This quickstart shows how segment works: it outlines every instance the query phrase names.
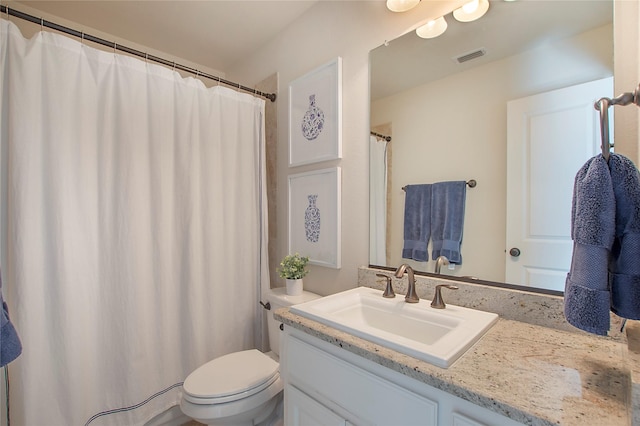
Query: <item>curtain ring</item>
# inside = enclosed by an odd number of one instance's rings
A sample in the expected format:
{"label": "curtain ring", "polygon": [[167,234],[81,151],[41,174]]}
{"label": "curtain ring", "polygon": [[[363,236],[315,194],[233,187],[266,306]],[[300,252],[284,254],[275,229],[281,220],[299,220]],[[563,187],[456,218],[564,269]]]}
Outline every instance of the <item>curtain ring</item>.
{"label": "curtain ring", "polygon": [[81,33],[81,44],[84,45],[84,44],[85,38],[84,40],[85,34],[83,30]]}
{"label": "curtain ring", "polygon": [[145,62],[148,63],[148,53],[145,53]]}
{"label": "curtain ring", "polygon": [[43,22],[44,21],[43,18],[40,19],[41,23],[40,21],[41,27],[41,32],[43,32],[44,31],[44,27]]}
{"label": "curtain ring", "polygon": [[175,73],[176,67],[176,63],[174,60],[173,65],[173,70]]}
{"label": "curtain ring", "polygon": [[117,52],[117,44],[118,43],[114,42],[113,51],[114,54],[118,53]]}

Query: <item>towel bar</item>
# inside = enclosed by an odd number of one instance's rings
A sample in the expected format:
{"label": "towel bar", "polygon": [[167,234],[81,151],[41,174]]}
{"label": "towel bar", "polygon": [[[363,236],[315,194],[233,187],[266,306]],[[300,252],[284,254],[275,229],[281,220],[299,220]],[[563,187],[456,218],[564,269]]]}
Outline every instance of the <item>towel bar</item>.
{"label": "towel bar", "polygon": [[[477,185],[477,181],[473,179],[470,180],[465,183],[471,188],[475,188]],[[403,186],[401,189],[404,191],[406,191],[406,186]]]}

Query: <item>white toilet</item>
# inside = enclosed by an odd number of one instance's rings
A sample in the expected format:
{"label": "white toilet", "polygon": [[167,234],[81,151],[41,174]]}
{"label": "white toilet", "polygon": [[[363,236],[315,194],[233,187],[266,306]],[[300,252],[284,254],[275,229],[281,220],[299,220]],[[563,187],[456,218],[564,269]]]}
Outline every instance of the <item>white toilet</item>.
{"label": "white toilet", "polygon": [[193,419],[208,425],[255,425],[272,423],[274,410],[282,399],[283,384],[279,372],[280,323],[272,317],[274,310],[317,299],[319,295],[304,291],[302,295],[296,296],[287,295],[284,288],[275,288],[267,292],[267,301],[270,305],[270,309],[267,313],[268,330],[271,352],[265,354],[255,349],[228,354],[208,362],[191,373],[184,382],[180,407],[183,413]]}

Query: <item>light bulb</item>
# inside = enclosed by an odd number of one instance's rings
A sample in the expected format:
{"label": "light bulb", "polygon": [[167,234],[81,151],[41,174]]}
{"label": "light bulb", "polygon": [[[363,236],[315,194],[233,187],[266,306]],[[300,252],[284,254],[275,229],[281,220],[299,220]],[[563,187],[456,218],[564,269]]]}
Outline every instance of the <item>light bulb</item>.
{"label": "light bulb", "polygon": [[409,10],[413,8],[419,4],[421,0],[387,0],[386,4],[388,9],[394,12],[404,12]]}
{"label": "light bulb", "polygon": [[437,37],[443,33],[444,33],[448,25],[443,16],[434,20],[428,22],[420,27],[416,29],[416,33],[419,37],[428,39]]}
{"label": "light bulb", "polygon": [[472,0],[461,7],[453,11],[453,15],[455,19],[461,22],[470,22],[480,18],[486,13],[489,7],[489,0]]}

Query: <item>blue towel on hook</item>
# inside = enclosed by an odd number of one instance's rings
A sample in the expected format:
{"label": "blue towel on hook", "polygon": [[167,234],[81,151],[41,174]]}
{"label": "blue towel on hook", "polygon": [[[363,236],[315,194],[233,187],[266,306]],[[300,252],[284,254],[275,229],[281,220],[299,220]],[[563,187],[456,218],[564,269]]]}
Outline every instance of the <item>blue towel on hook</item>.
{"label": "blue towel on hook", "polygon": [[571,218],[571,236],[574,242],[571,266],[565,282],[564,313],[568,322],[579,329],[600,335],[606,335],[610,327],[610,309],[611,301],[608,274],[608,263],[615,232],[615,199],[610,171],[607,163],[601,154],[588,160],[577,173],[574,183]]}
{"label": "blue towel on hook", "polygon": [[6,303],[3,301],[1,287],[2,289],[1,272],[0,274],[0,305],[2,309],[0,313],[0,367],[4,366],[15,359],[21,354],[22,350],[21,342],[15,329],[9,318],[8,308]]}
{"label": "blue towel on hook", "polygon": [[433,247],[432,252],[432,259],[435,260],[441,255],[446,257],[450,263],[457,264],[462,264],[461,247],[463,233],[465,209],[466,189],[466,181],[451,181],[447,182],[441,182],[433,184],[432,193],[431,220],[431,226],[432,230],[431,234]]}
{"label": "blue towel on hook", "polygon": [[609,263],[609,275],[611,295],[611,310],[620,317],[636,320],[640,319],[640,173],[631,160],[619,154],[610,154],[609,165],[615,200],[615,235]]}
{"label": "blue towel on hook", "polygon": [[404,229],[404,243],[402,253],[403,258],[426,262],[428,259],[427,247],[431,232],[431,195],[432,185],[428,184],[423,184],[419,185],[406,185],[405,190]]}

